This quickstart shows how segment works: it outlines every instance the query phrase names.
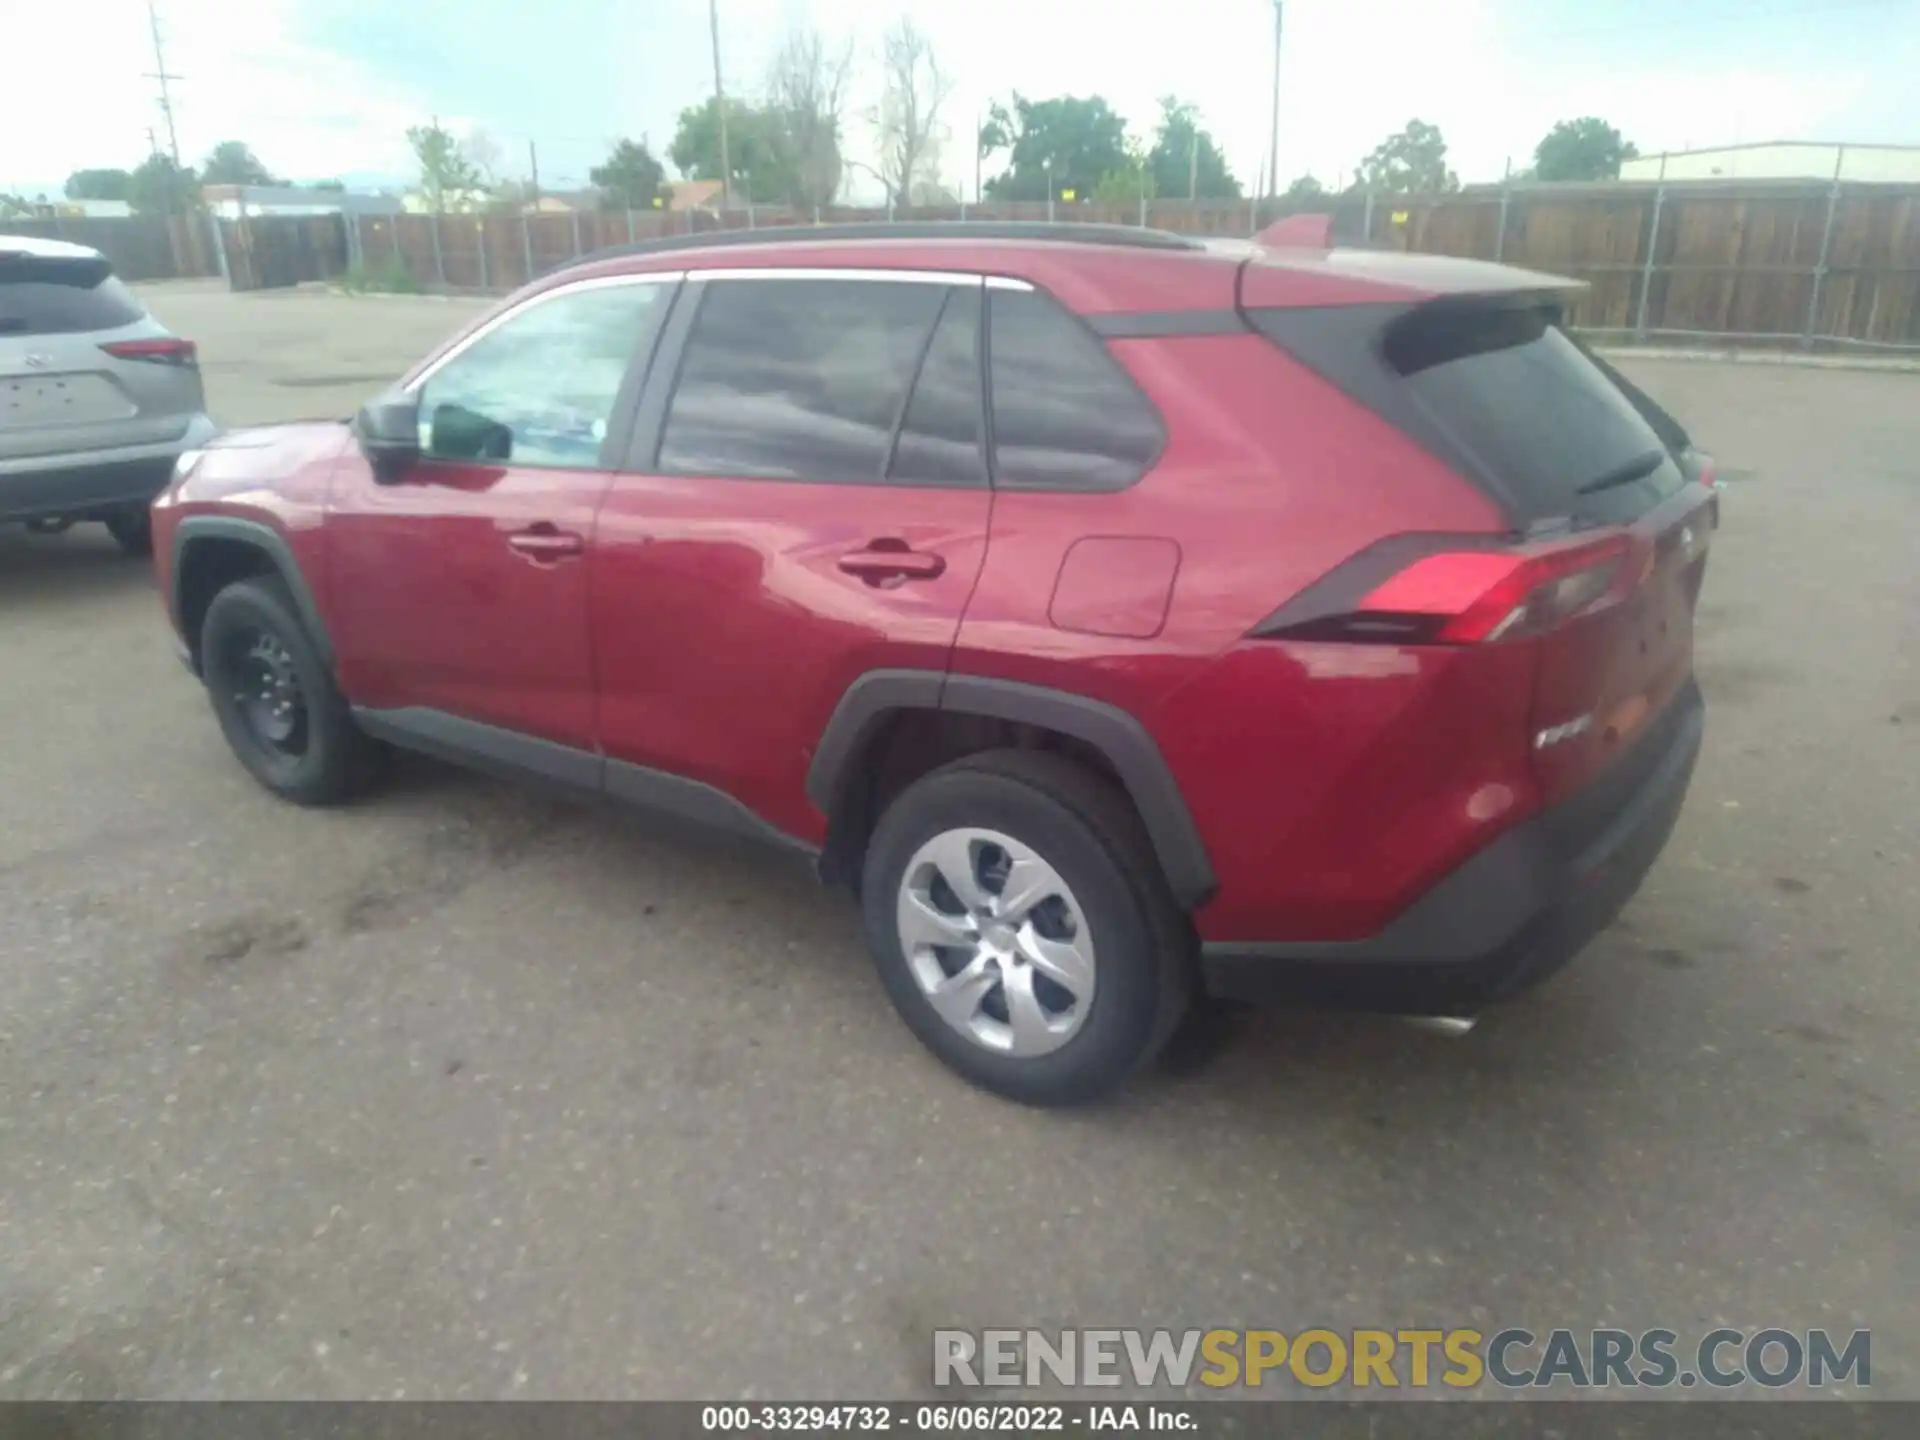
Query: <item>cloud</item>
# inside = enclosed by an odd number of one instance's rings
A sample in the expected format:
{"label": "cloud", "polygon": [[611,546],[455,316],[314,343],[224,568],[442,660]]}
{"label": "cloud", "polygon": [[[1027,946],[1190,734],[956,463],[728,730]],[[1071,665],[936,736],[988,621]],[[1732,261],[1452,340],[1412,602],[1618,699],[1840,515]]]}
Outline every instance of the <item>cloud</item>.
{"label": "cloud", "polygon": [[[1485,181],[1529,162],[1533,145],[1555,121],[1591,112],[1613,121],[1644,151],[1769,138],[1916,139],[1912,110],[1896,104],[1916,55],[1914,23],[1876,35],[1811,20],[1785,34],[1727,12],[1701,32],[1678,5],[1656,38],[1614,23],[1569,40],[1565,27],[1590,12],[1519,0],[1286,0],[1280,83],[1279,176],[1345,180],[1368,151],[1415,116],[1440,126],[1462,178]],[[295,178],[412,173],[403,132],[437,113],[458,134],[480,125],[499,142],[510,174],[537,140],[544,180],[579,184],[614,135],[647,133],[664,153],[681,108],[704,101],[712,86],[706,0],[544,0],[535,10],[504,0],[162,0],[183,158],[197,161],[219,140],[244,139],[270,168]],[[1196,102],[1244,184],[1258,185],[1269,147],[1274,13],[1266,0],[719,0],[728,91],[755,94],[786,26],[799,20],[856,43],[856,80],[848,114],[849,154],[872,161],[880,32],[903,11],[926,29],[957,85],[946,109],[945,178],[972,191],[974,121],[996,97],[1103,94],[1144,139],[1166,93]],[[137,163],[159,121],[143,0],[34,0],[30,61],[13,64],[0,93],[0,187],[54,187],[73,168]]]}
{"label": "cloud", "polygon": [[[346,171],[408,171],[404,130],[427,115],[420,98],[381,79],[365,63],[293,40],[295,0],[167,0],[162,9],[167,68],[182,77],[172,88],[182,161],[194,164],[223,139],[249,143],[272,170],[296,178],[318,178]],[[7,27],[39,57],[84,57],[71,64],[32,63],[16,49],[0,94],[0,135],[7,137],[0,188],[30,182],[55,187],[75,168],[135,165],[146,154],[149,126],[163,150],[168,142],[155,81],[143,77],[155,68],[145,8],[138,0],[61,0],[36,8],[30,39],[20,26]]]}

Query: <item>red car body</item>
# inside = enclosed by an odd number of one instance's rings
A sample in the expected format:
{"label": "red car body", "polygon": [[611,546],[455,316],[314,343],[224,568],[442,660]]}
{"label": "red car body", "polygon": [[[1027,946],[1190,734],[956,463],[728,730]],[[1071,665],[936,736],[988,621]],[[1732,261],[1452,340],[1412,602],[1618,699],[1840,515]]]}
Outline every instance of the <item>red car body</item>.
{"label": "red car body", "polygon": [[[160,585],[190,661],[208,599],[224,579],[270,567],[289,578],[356,714],[374,734],[759,828],[818,853],[828,873],[849,874],[871,816],[878,746],[912,726],[933,758],[965,752],[970,721],[1036,733],[1117,777],[1134,804],[1221,995],[1305,989],[1403,1009],[1458,1009],[1510,990],[1562,960],[1617,911],[1665,841],[1699,746],[1702,714],[1692,676],[1692,614],[1718,504],[1676,425],[1608,371],[1667,448],[1659,483],[1603,517],[1541,517],[1469,474],[1445,427],[1400,417],[1378,337],[1424,326],[1448,334],[1500,314],[1551,315],[1565,281],[1472,262],[1342,251],[1135,246],[1093,238],[815,238],[805,231],[738,244],[615,255],[561,270],[504,303],[505,314],[545,291],[654,270],[699,280],[783,266],[815,273],[929,270],[1008,279],[1051,297],[1093,331],[1160,420],[1165,440],[1137,482],[1110,489],[939,488],[447,462],[393,484],[380,478],[347,424],[314,422],[239,433],[190,458],[153,512]],[[672,384],[655,359],[636,412]]]}

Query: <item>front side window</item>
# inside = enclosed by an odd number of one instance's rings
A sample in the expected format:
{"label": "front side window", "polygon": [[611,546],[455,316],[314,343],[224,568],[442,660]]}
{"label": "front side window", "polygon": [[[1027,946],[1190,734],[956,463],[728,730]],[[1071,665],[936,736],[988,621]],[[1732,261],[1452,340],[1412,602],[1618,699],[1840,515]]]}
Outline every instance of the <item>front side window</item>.
{"label": "front side window", "polygon": [[1094,334],[1050,297],[1036,292],[994,290],[990,299],[989,345],[996,484],[1006,489],[1114,490],[1134,483],[1156,459],[1164,439],[1159,415]]}
{"label": "front side window", "polygon": [[865,280],[805,279],[707,279],[663,428],[658,465],[664,474],[845,482],[878,482],[885,477],[892,438],[947,291],[938,284]]}
{"label": "front side window", "polygon": [[672,283],[635,283],[579,289],[535,304],[496,327],[433,373],[418,389],[422,451],[431,458],[540,467],[597,468],[620,389],[629,367],[647,354],[675,289]]}

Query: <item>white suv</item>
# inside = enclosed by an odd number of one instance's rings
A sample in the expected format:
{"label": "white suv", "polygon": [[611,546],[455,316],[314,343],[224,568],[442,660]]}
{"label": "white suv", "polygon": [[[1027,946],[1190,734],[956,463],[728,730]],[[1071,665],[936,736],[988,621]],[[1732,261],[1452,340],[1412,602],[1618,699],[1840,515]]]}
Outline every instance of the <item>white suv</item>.
{"label": "white suv", "polygon": [[0,234],[0,522],[23,521],[37,531],[58,531],[81,519],[101,519],[126,550],[144,554],[150,546],[147,505],[168,483],[177,456],[210,440],[216,429],[207,415],[195,344],[171,335],[114,276],[108,259],[91,248],[56,241]]}

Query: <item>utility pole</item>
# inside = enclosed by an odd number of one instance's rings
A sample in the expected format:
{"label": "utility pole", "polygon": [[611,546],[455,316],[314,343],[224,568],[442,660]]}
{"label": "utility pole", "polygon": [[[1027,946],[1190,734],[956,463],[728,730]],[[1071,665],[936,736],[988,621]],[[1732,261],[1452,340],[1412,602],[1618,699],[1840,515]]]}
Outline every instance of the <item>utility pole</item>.
{"label": "utility pole", "polygon": [[175,167],[181,164],[173,109],[168,82],[184,78],[167,71],[164,59],[163,45],[155,0],[148,0],[150,27],[156,70],[145,77],[157,80],[159,85],[160,105],[168,133],[170,153]]}
{"label": "utility pole", "polygon": [[1274,54],[1272,78],[1272,99],[1268,186],[1269,198],[1277,196],[1280,71],[1283,5],[1282,0],[1274,0],[1275,25],[1274,30]]}
{"label": "utility pole", "polygon": [[1189,193],[1188,198],[1191,205],[1197,198],[1197,185],[1198,125],[1196,120],[1192,126],[1190,138],[1189,173]]}
{"label": "utility pole", "polygon": [[530,201],[535,211],[539,211],[540,189],[536,145],[534,140],[530,138],[528,144],[530,172]]}
{"label": "utility pole", "polygon": [[976,154],[975,175],[975,205],[983,204],[982,182],[983,154],[983,126],[978,112],[976,112],[975,131],[975,150]]}
{"label": "utility pole", "polygon": [[719,131],[721,176],[723,185],[722,212],[731,208],[731,176],[726,109],[722,79],[720,41],[717,13],[717,0],[709,0],[710,24],[716,109]]}

